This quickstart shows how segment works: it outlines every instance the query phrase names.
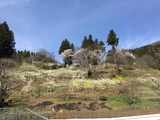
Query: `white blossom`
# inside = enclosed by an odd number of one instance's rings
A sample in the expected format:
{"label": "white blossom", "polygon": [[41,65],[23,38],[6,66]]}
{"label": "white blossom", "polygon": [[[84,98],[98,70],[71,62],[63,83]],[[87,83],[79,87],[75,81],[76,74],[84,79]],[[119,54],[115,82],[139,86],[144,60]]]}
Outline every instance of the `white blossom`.
{"label": "white blossom", "polygon": [[79,63],[80,61],[80,64],[85,66],[89,66],[89,64],[94,64],[95,63],[99,64],[101,61],[102,51],[100,50],[91,50],[82,48],[78,50],[74,55],[74,59],[78,61]]}
{"label": "white blossom", "polygon": [[65,62],[67,61],[65,60],[72,58],[73,57],[73,53],[72,49],[66,49],[65,51],[61,53],[62,60]]}

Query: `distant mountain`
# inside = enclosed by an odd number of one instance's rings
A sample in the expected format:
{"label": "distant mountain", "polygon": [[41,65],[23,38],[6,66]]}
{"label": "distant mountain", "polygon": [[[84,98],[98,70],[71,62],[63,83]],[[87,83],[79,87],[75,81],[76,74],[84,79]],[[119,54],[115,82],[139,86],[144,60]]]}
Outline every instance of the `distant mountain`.
{"label": "distant mountain", "polygon": [[133,49],[129,50],[130,52],[139,57],[143,57],[142,56],[147,54],[150,55],[156,59],[160,59],[160,41],[157,41],[153,43],[148,45]]}

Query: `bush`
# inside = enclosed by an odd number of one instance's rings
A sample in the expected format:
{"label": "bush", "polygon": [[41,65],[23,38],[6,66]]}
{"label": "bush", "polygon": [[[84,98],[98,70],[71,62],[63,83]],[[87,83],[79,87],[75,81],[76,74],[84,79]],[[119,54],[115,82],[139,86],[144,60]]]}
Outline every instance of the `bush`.
{"label": "bush", "polygon": [[43,69],[46,70],[50,70],[51,69],[50,66],[44,65],[43,64]]}
{"label": "bush", "polygon": [[107,97],[105,96],[100,96],[100,100],[103,101],[107,101]]}
{"label": "bush", "polygon": [[57,65],[53,65],[52,64],[51,69],[58,69],[60,67]]}
{"label": "bush", "polygon": [[126,97],[127,103],[130,104],[136,104],[140,99],[141,94],[139,89],[140,85],[141,85],[139,81],[133,80],[128,80],[126,83],[125,88],[126,86],[126,92],[124,93]]}
{"label": "bush", "polygon": [[59,65],[55,64],[51,66],[45,65],[43,65],[43,69],[46,70],[51,70],[55,69],[62,68],[62,65]]}
{"label": "bush", "polygon": [[127,71],[121,70],[120,69],[119,75],[125,78],[126,76],[127,78],[128,72]]}
{"label": "bush", "polygon": [[92,76],[92,71],[90,70],[88,70],[88,78],[91,78]]}

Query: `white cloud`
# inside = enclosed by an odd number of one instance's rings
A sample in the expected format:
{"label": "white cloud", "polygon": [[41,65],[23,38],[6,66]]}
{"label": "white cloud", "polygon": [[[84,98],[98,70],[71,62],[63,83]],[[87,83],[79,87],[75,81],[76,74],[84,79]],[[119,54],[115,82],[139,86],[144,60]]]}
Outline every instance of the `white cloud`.
{"label": "white cloud", "polygon": [[131,49],[147,45],[155,42],[159,40],[160,40],[160,34],[154,34],[149,33],[147,34],[143,34],[135,36],[131,35],[133,36],[128,36],[122,41],[120,41],[120,48]]}

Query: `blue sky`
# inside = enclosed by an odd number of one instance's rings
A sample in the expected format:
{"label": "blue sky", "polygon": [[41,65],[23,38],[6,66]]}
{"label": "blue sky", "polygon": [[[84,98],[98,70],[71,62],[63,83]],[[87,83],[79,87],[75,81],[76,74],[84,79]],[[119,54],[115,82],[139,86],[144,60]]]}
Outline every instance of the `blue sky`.
{"label": "blue sky", "polygon": [[[134,48],[149,44],[156,41],[160,40],[160,0],[0,0],[0,22],[8,21],[7,22],[10,28],[14,33],[16,44],[16,49],[21,50],[25,50],[36,51],[39,49],[43,48],[50,52],[54,52],[55,56],[58,61],[62,61],[58,53],[59,48],[62,41],[66,38],[77,47],[80,47],[84,36],[92,35],[94,39],[97,38],[105,42],[109,33],[109,30],[113,29],[116,33],[120,43],[118,47],[127,49]],[[107,50],[111,48],[106,45]]]}

